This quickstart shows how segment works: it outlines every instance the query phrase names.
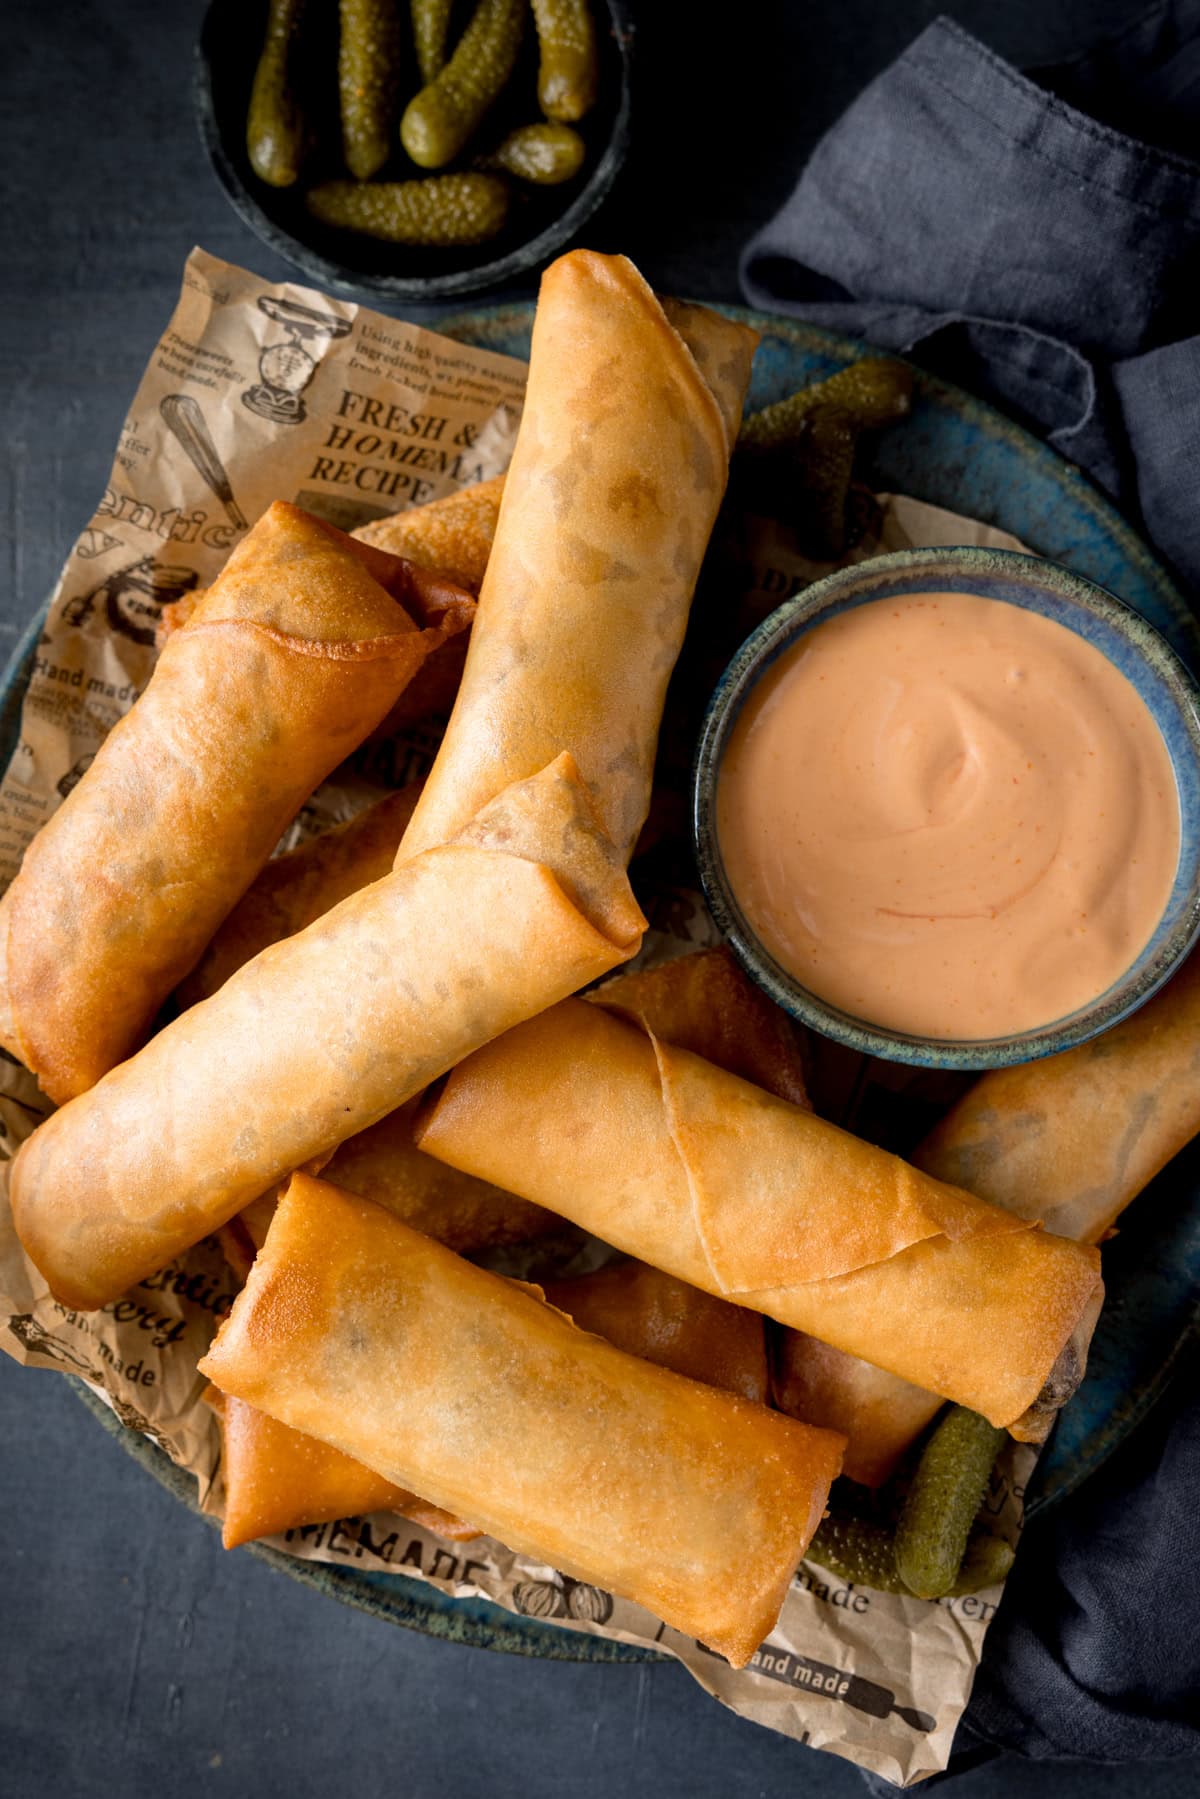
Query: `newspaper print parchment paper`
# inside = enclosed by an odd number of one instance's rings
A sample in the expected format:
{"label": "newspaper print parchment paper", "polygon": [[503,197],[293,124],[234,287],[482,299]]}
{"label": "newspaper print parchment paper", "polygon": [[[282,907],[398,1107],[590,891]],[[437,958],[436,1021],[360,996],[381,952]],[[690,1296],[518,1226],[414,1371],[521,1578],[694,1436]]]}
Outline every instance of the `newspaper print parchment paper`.
{"label": "newspaper print parchment paper", "polygon": [[[28,840],[84,771],[107,730],[135,701],[154,665],[154,630],[163,606],[212,579],[247,526],[277,497],[293,500],[346,529],[502,472],[510,456],[523,398],[525,365],[290,284],[274,286],[196,249],[186,264],[179,305],[153,354],[126,420],[106,492],[72,551],[51,604],[23,711],[19,745],[0,785],[0,890],[12,879]],[[800,1566],[776,1630],[742,1672],[632,1605],[488,1541],[454,1546],[391,1514],[292,1531],[272,1545],[293,1557],[404,1575],[456,1596],[483,1596],[512,1612],[674,1654],[721,1703],[762,1724],[908,1786],[944,1767],[1001,1590],[929,1604],[841,1582],[814,1563]],[[200,1509],[221,1511],[220,1436],[195,1367],[235,1295],[234,1279],[210,1240],[97,1313],[75,1313],[55,1301],[18,1246],[6,1201],[0,1204],[0,1346],[25,1366],[76,1374],[101,1395],[127,1428],[144,1433],[195,1478]],[[344,818],[429,765],[437,734],[428,728],[361,752],[313,797],[285,842]],[[853,553],[964,541],[1021,547],[1004,534],[905,498],[881,495],[873,528]],[[742,548],[750,585],[744,600],[764,612],[826,569],[803,558],[786,526],[751,519]],[[714,940],[700,896],[682,887],[639,895],[653,923],[642,957],[657,961]],[[7,1193],[8,1160],[46,1109],[30,1075],[0,1059],[0,1189]],[[996,1531],[1015,1542],[1034,1452],[1013,1444],[1002,1459],[986,1502]]]}

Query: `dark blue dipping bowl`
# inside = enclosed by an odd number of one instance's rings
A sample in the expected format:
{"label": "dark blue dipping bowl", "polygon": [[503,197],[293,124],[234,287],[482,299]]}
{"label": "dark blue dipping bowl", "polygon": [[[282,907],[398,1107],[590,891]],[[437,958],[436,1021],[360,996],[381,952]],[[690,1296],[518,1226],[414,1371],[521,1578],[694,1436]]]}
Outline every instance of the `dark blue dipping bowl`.
{"label": "dark blue dipping bowl", "polygon": [[[1165,982],[1200,937],[1200,691],[1180,659],[1151,624],[1106,591],[1056,564],[1007,550],[962,547],[894,552],[833,573],[780,607],[749,637],[728,665],[709,704],[695,761],[693,803],[695,846],[702,883],[713,918],[746,971],[788,1012],[813,1029],[860,1052],[899,1062],[968,1071],[1026,1062],[1086,1042],[1133,1012]],[[1083,1008],[1031,1031],[1002,1038],[951,1040],[911,1036],[850,1016],[811,993],[773,959],[745,919],[724,869],[716,828],[716,788],[724,750],[746,699],[774,662],[817,622],[865,603],[922,591],[958,592],[1009,602],[1057,622],[1091,642],[1127,677],[1149,709],[1162,734],[1174,768],[1182,816],[1179,867],[1166,910],[1145,949],[1114,985]]]}

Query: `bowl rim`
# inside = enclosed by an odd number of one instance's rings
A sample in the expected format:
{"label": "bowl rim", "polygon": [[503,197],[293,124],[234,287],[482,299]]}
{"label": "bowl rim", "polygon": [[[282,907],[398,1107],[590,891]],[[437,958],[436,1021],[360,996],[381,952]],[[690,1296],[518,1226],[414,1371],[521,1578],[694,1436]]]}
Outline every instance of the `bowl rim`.
{"label": "bowl rim", "polygon": [[[1029,552],[989,546],[957,545],[895,550],[834,570],[783,602],[754,629],[730,659],[708,701],[692,764],[691,818],[694,853],[704,897],[717,928],[745,971],[791,1016],[830,1039],[863,1054],[912,1066],[975,1072],[1033,1061],[1082,1045],[1132,1015],[1161,988],[1200,940],[1200,871],[1172,929],[1118,1003],[1111,987],[1074,1013],[1019,1034],[982,1039],[949,1039],[902,1032],[855,1017],[811,992],[773,958],[746,920],[723,867],[715,821],[715,796],[722,753],[747,696],[777,657],[850,589],[867,581],[958,567],[966,573],[1019,580],[1100,619],[1111,628],[1158,677],[1178,715],[1191,748],[1194,774],[1200,779],[1200,684],[1165,637],[1140,613],[1091,579]],[[1179,783],[1179,759],[1170,743],[1166,746]]]}
{"label": "bowl rim", "polygon": [[631,140],[633,63],[636,29],[631,0],[599,0],[611,20],[611,34],[620,66],[620,94],[610,130],[593,170],[570,204],[537,234],[492,259],[474,267],[418,276],[358,273],[328,259],[268,214],[239,170],[221,132],[214,98],[209,43],[214,15],[227,0],[208,0],[193,49],[192,104],[201,142],[220,185],[236,214],[264,245],[311,280],[343,297],[433,302],[497,288],[511,280],[535,274],[580,231],[608,197],[627,158]]}

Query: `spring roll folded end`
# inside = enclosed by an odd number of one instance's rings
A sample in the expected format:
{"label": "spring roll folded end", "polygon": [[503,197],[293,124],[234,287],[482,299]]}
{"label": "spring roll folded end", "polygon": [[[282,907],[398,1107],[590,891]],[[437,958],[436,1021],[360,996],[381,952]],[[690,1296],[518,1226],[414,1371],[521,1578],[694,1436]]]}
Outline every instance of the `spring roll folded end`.
{"label": "spring roll folded end", "polygon": [[629,886],[624,863],[600,823],[573,756],[565,750],[536,775],[510,785],[450,839],[454,844],[476,844],[542,864],[563,894],[594,929],[622,953],[622,962],[636,952],[648,923]]}
{"label": "spring roll folded end", "polygon": [[1099,1253],[1093,1250],[1097,1265],[1097,1277],[1094,1290],[1054,1364],[1038,1397],[1018,1418],[1006,1426],[1017,1441],[1034,1444],[1044,1443],[1059,1412],[1073,1397],[1085,1375],[1091,1338],[1103,1304],[1105,1289],[1098,1271]]}

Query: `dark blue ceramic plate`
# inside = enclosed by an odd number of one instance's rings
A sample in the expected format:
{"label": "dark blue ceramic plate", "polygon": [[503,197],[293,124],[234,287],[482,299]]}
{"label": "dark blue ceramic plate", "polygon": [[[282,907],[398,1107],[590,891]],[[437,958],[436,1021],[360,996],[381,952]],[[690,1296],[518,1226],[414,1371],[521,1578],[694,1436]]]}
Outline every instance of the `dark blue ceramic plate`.
{"label": "dark blue ceramic plate", "polygon": [[[723,935],[748,971],[785,1010],[820,1032],[863,1054],[921,1066],[972,1071],[1029,1061],[1082,1044],[1127,1017],[1162,985],[1190,951],[1200,933],[1200,698],[1194,678],[1163,637],[1138,613],[1086,579],[1051,562],[1005,549],[962,547],[897,551],[836,571],[779,606],[740,646],[718,683],[707,710],[695,759],[693,813],[697,863],[710,909]],[[1164,915],[1140,955],[1107,991],[1067,1017],[1009,1037],[966,1041],[913,1036],[864,1023],[811,993],[773,958],[748,922],[724,867],[715,820],[716,791],[726,747],[746,702],[773,664],[818,622],[875,600],[929,591],[965,593],[1008,603],[1047,618],[1086,639],[1126,676],[1158,725],[1174,768],[1180,804],[1181,838],[1177,875]]]}
{"label": "dark blue ceramic plate", "polygon": [[[879,437],[865,475],[876,489],[906,493],[1008,530],[1036,551],[1096,581],[1147,617],[1194,669],[1200,664],[1200,630],[1168,574],[1108,503],[1072,468],[994,410],[932,377],[917,373],[913,416]],[[1120,1234],[1104,1253],[1108,1298],[1092,1348],[1087,1379],[1060,1421],[1040,1465],[1028,1508],[1031,1515],[1057,1502],[1079,1485],[1138,1423],[1162,1391],[1200,1311],[1200,1145],[1199,1141],[1167,1168],[1123,1219]],[[652,1653],[512,1616],[481,1601],[455,1602],[400,1575],[368,1575],[351,1567],[300,1563],[263,1549],[262,1558],[329,1595],[407,1628],[513,1653],[592,1662],[659,1659]],[[864,353],[854,341],[740,309],[727,309],[763,333],[749,404],[758,408],[834,371]],[[532,306],[469,311],[441,321],[438,328],[459,339],[523,358],[528,356]],[[34,619],[0,683],[0,766],[15,748],[20,706],[43,620]],[[81,1394],[137,1461],[194,1510],[194,1483],[145,1437],[119,1426],[101,1402],[81,1388]]]}

